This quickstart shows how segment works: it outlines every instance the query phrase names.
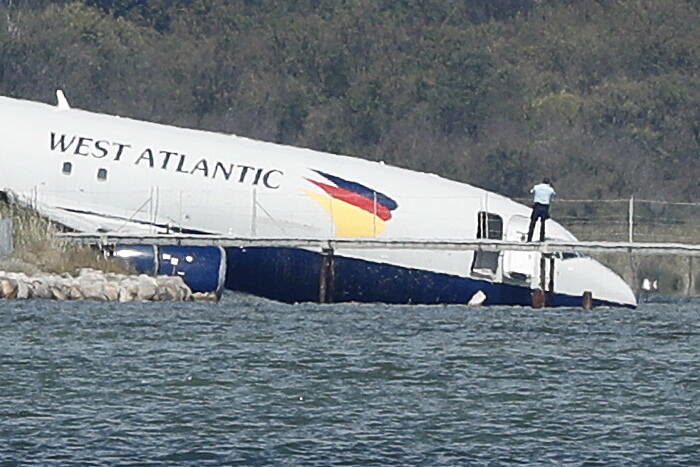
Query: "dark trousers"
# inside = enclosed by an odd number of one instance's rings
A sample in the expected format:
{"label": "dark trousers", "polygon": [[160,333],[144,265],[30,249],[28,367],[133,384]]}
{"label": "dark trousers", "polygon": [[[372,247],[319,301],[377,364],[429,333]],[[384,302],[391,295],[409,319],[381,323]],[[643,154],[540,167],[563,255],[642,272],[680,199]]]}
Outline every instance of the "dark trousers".
{"label": "dark trousers", "polygon": [[538,219],[540,219],[540,240],[542,243],[545,239],[545,222],[549,217],[549,205],[542,204],[538,203],[534,203],[528,232],[527,241],[531,243],[535,226]]}

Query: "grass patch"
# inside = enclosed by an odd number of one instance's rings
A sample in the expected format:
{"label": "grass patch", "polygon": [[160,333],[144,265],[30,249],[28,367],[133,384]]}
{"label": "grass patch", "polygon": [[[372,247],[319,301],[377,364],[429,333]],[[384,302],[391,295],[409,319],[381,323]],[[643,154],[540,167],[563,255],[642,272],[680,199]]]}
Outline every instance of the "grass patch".
{"label": "grass patch", "polygon": [[116,258],[105,258],[102,252],[88,246],[71,244],[58,238],[56,234],[62,231],[60,227],[43,217],[33,210],[5,202],[0,202],[0,216],[5,219],[12,219],[14,232],[13,236],[14,250],[12,257],[0,260],[0,270],[31,274],[42,272],[60,274],[64,273],[75,274],[82,268],[91,268],[104,271],[125,274],[134,273],[133,269],[125,262]]}

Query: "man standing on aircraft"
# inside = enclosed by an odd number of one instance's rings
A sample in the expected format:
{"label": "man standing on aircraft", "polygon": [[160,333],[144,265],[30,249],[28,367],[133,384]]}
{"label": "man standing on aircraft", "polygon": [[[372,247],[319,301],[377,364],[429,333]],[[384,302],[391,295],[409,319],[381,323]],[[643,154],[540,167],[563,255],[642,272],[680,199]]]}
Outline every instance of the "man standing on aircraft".
{"label": "man standing on aircraft", "polygon": [[544,178],[542,183],[536,185],[529,191],[534,195],[533,198],[534,203],[527,238],[527,242],[532,242],[533,233],[537,220],[540,219],[540,241],[543,242],[545,238],[545,222],[549,217],[549,209],[551,198],[556,194],[548,179]]}

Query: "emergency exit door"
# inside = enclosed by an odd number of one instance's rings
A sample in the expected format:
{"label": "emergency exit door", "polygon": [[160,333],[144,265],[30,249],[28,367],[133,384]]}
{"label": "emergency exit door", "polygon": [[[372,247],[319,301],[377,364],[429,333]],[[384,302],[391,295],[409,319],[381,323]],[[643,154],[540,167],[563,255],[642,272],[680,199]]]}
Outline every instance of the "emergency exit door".
{"label": "emergency exit door", "polygon": [[[503,221],[500,215],[480,211],[477,215],[477,239],[487,239],[502,240],[503,236]],[[495,251],[476,251],[474,257],[472,268],[472,272],[484,275],[495,276],[498,270],[499,256],[499,252]]]}

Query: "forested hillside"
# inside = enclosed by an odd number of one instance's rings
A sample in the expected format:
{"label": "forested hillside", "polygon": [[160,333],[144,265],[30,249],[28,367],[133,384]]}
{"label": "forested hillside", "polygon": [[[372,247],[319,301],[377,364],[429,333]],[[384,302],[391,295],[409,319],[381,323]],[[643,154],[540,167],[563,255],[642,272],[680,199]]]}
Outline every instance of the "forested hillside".
{"label": "forested hillside", "polygon": [[552,177],[561,195],[568,198],[607,198],[636,196],[677,201],[698,201],[700,194],[700,4],[695,0],[158,0],[91,0],[77,1],[5,0],[0,7],[0,94],[54,103],[55,88],[64,89],[73,106],[90,110],[224,132],[362,157],[414,169],[429,171],[514,196],[524,196],[531,183],[545,174]]}

